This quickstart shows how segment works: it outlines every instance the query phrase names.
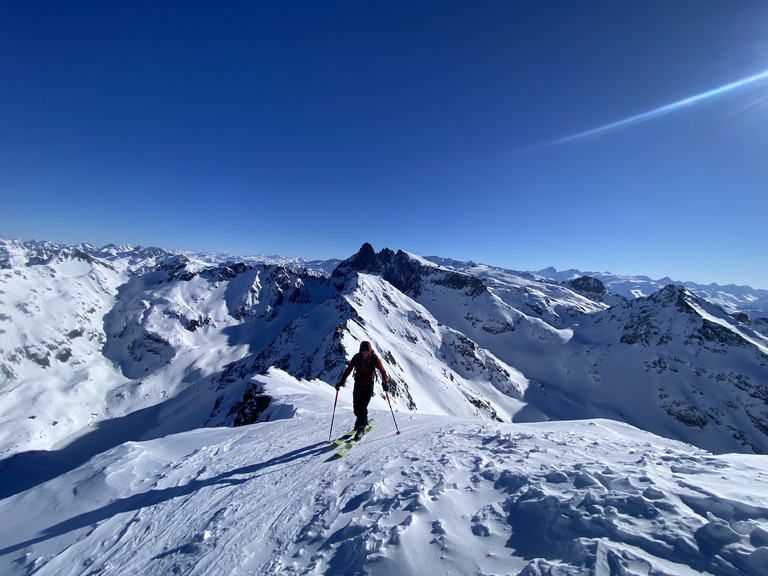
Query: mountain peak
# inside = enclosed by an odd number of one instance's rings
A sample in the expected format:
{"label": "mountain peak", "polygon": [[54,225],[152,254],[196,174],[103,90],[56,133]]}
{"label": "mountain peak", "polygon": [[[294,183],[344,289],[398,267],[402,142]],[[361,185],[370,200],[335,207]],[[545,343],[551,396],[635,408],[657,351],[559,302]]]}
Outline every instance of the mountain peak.
{"label": "mountain peak", "polygon": [[426,267],[407,253],[400,250],[396,253],[387,247],[376,253],[372,245],[366,242],[355,255],[341,262],[332,273],[332,278],[338,280],[345,280],[352,272],[361,272],[379,275],[405,293],[418,289],[418,283]]}
{"label": "mountain peak", "polygon": [[695,311],[691,304],[692,301],[699,303],[700,298],[683,286],[672,284],[667,284],[666,286],[648,297],[647,300],[662,307],[676,306],[679,311],[689,313],[694,313]]}
{"label": "mountain peak", "polygon": [[599,279],[589,276],[582,276],[566,282],[566,284],[578,292],[584,292],[598,294],[605,294],[607,291],[604,285]]}
{"label": "mountain peak", "polygon": [[391,250],[385,249],[378,254],[370,243],[367,242],[363,244],[358,252],[348,259],[340,263],[336,270],[349,268],[349,270],[369,272],[378,272],[381,267],[382,262],[385,258],[380,257],[386,253],[391,253]]}

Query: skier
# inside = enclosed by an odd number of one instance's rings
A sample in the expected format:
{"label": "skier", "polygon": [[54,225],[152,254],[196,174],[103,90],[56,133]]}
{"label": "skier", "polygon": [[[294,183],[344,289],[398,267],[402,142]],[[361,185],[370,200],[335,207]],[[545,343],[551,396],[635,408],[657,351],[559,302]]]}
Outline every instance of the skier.
{"label": "skier", "polygon": [[341,379],[335,386],[338,391],[343,385],[354,368],[353,409],[356,419],[355,425],[356,433],[354,439],[359,440],[363,434],[368,423],[367,412],[368,405],[373,394],[374,369],[378,369],[382,379],[383,391],[388,392],[388,378],[385,370],[379,358],[372,350],[371,343],[364,340],[360,345],[359,352],[352,357]]}

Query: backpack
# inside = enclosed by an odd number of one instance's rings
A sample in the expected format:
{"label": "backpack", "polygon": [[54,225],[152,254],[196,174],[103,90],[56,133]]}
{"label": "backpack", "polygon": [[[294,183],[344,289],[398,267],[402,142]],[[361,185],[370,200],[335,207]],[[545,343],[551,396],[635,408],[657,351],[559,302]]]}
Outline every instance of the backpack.
{"label": "backpack", "polygon": [[369,356],[369,366],[366,371],[365,361],[362,354],[358,353],[355,365],[354,378],[356,382],[364,381],[369,383],[373,387],[376,369],[376,364],[378,359],[371,349]]}

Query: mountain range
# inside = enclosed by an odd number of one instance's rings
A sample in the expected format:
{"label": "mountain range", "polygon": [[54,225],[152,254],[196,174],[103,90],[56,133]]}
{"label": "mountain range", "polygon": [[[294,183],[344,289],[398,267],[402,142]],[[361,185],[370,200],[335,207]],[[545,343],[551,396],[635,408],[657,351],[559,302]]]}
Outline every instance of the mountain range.
{"label": "mountain range", "polygon": [[768,320],[756,315],[767,295],[749,288],[665,284],[645,279],[549,271],[521,272],[386,249],[376,252],[369,243],[345,261],[318,262],[265,256],[219,261],[215,255],[175,253],[156,248],[69,246],[4,239],[0,245],[0,385],[4,398],[0,420],[0,457],[50,448],[85,437],[97,426],[118,426],[129,440],[207,426],[241,425],[275,417],[256,377],[275,367],[297,378],[334,384],[361,340],[371,340],[390,377],[392,406],[399,411],[514,422],[608,418],[715,452],[768,452]]}

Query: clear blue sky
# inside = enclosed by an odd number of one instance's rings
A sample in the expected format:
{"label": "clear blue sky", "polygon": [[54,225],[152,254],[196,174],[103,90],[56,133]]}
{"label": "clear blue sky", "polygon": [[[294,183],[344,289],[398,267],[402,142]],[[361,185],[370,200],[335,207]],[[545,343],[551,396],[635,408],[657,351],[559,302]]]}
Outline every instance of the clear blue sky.
{"label": "clear blue sky", "polygon": [[[0,234],[70,243],[158,245],[165,248],[325,258],[350,256],[367,240],[378,250],[385,247],[528,270],[551,266],[768,288],[766,215],[768,211],[768,78],[763,77],[635,123],[622,121],[768,71],[768,3],[761,0],[419,1],[224,1],[12,1],[0,2]],[[613,130],[590,132],[617,123]]]}

